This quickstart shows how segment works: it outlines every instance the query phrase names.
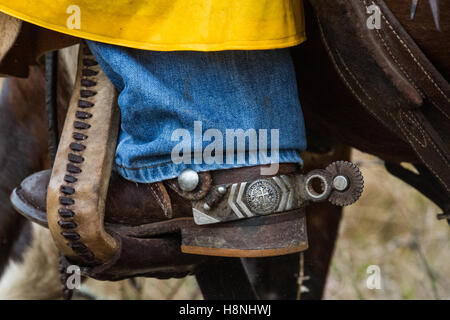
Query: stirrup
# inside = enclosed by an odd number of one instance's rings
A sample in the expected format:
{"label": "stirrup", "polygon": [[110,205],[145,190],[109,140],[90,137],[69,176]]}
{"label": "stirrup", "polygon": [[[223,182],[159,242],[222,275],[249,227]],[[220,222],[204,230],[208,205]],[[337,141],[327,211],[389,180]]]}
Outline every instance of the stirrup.
{"label": "stirrup", "polygon": [[[48,188],[47,199],[47,211],[48,225],[54,240],[58,248],[64,255],[73,260],[91,263],[98,261],[108,261],[116,254],[118,246],[115,239],[105,231],[103,222],[106,195],[116,146],[119,126],[120,114],[117,104],[117,92],[104,73],[87,46],[81,42],[79,51],[77,76],[73,95],[71,99],[56,156]],[[71,232],[76,227],[77,233]]]}
{"label": "stirrup", "polygon": [[[163,243],[158,227],[165,223],[138,227],[147,232],[144,237],[133,237],[130,232],[123,236],[118,231],[126,228],[115,229],[104,224],[105,203],[119,128],[119,110],[116,104],[118,94],[87,47],[82,42],[79,54],[79,65],[74,93],[71,100],[47,191],[47,213],[48,225],[54,240],[61,253],[71,261],[95,268],[92,274],[103,276],[108,272],[117,275],[128,274],[131,267],[139,270],[142,265],[136,259],[136,250],[142,250],[156,242]],[[201,197],[192,198],[192,217],[187,221],[166,221],[165,225],[181,233],[181,251],[185,253],[239,257],[255,257],[279,255],[302,251],[307,248],[306,225],[304,207],[309,202],[329,201],[342,206],[351,204],[361,196],[363,184],[362,176],[356,166],[347,162],[335,162],[324,170],[314,170],[306,175],[291,174],[246,181],[216,185]],[[181,253],[175,238],[166,249],[175,256]],[[152,257],[144,257],[145,263],[150,263]],[[268,199],[261,192],[271,194]]]}

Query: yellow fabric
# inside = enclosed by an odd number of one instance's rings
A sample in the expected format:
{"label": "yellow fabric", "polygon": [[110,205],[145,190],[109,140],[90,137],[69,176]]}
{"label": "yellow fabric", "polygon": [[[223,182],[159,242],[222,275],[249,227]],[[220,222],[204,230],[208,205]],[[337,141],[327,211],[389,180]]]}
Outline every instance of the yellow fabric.
{"label": "yellow fabric", "polygon": [[[305,38],[302,0],[0,0],[0,11],[25,21],[56,31],[87,39],[142,49],[163,51],[182,50],[215,51],[235,49],[248,50],[282,48],[300,44]],[[80,8],[78,16],[76,8]],[[77,29],[77,21],[79,21],[79,29]]]}

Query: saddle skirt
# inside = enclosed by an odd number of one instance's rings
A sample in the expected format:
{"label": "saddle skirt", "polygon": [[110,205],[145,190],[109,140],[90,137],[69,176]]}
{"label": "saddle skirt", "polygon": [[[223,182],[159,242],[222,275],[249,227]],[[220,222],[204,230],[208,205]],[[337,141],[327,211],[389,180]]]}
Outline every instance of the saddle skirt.
{"label": "saddle skirt", "polygon": [[[309,41],[296,52],[294,60],[306,60],[311,62],[297,67],[305,118],[311,129],[329,136],[333,139],[379,156],[388,162],[388,170],[415,187],[435,202],[448,214],[450,210],[450,86],[448,82],[448,50],[438,51],[447,47],[450,39],[450,27],[449,23],[450,7],[448,2],[441,3],[441,22],[440,31],[436,30],[431,11],[428,20],[417,14],[414,22],[409,20],[409,5],[398,1],[338,0],[308,0],[311,5],[306,12]],[[399,163],[404,161],[411,162],[416,166],[417,174],[402,168]],[[398,20],[399,16],[420,42],[421,48]],[[400,13],[404,11],[403,15],[394,15],[391,8]],[[371,24],[372,19],[378,20],[378,25]],[[429,56],[435,62],[436,66],[430,61]],[[323,90],[324,83],[329,89]],[[441,43],[437,39],[447,40]]]}

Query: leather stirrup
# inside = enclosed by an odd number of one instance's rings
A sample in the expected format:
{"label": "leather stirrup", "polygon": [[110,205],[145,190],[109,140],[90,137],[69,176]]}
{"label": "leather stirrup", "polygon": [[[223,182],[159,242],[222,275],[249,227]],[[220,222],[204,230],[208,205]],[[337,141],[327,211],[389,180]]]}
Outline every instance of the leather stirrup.
{"label": "leather stirrup", "polygon": [[85,43],[81,43],[79,52],[77,77],[56,156],[48,189],[47,204],[48,225],[55,243],[63,255],[76,262],[81,262],[85,264],[96,264],[110,260],[118,250],[117,240],[107,233],[104,228],[104,218],[105,202],[114,155],[118,136],[120,113],[116,103],[117,99],[117,92],[104,73]]}

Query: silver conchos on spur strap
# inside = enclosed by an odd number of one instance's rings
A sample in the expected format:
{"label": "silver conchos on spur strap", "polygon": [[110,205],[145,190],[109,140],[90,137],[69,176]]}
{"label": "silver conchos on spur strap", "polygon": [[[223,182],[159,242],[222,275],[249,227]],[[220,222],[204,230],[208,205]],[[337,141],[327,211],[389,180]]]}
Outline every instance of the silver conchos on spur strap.
{"label": "silver conchos on spur strap", "polygon": [[193,201],[193,214],[195,223],[199,225],[211,224],[249,218],[294,210],[306,206],[308,202],[319,202],[328,201],[339,206],[347,206],[358,200],[362,193],[364,184],[362,175],[355,164],[345,161],[338,161],[331,164],[324,170],[314,170],[306,174],[283,175],[246,182],[215,186],[211,193],[215,196],[206,197],[198,201]]}

